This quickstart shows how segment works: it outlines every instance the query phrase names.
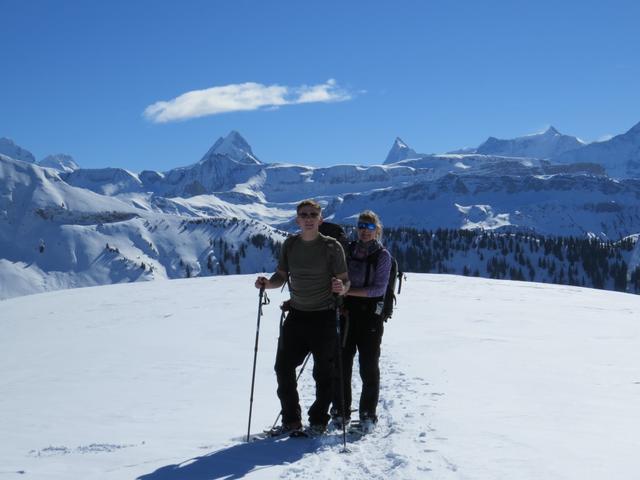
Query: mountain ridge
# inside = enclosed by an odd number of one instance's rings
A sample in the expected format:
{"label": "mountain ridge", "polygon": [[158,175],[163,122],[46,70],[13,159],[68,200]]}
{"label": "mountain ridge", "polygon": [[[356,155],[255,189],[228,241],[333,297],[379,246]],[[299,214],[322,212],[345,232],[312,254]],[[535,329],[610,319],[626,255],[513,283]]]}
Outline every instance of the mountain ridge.
{"label": "mountain ridge", "polygon": [[580,162],[594,162],[603,165],[609,175],[615,178],[640,178],[640,121],[626,132],[615,136],[605,142],[594,142],[574,151],[569,151],[554,157],[553,161],[561,164]]}
{"label": "mountain ridge", "polygon": [[[387,227],[478,229],[501,231],[530,231],[545,235],[570,235],[615,240],[640,232],[640,179],[612,179],[599,163],[558,163],[542,159],[480,154],[421,155],[385,165],[340,165],[317,167],[260,162],[245,139],[234,131],[216,141],[199,162],[164,172],[144,171],[139,174],[118,168],[58,170],[0,155],[0,281],[17,282],[26,293],[46,289],[127,281],[253,271],[272,264],[258,265],[256,246],[248,246],[256,235],[281,239],[284,231],[295,231],[295,205],[303,198],[315,197],[323,206],[326,219],[350,225],[364,208],[377,211]],[[549,129],[547,135],[556,137],[558,131]],[[246,259],[248,248],[253,253]]]}

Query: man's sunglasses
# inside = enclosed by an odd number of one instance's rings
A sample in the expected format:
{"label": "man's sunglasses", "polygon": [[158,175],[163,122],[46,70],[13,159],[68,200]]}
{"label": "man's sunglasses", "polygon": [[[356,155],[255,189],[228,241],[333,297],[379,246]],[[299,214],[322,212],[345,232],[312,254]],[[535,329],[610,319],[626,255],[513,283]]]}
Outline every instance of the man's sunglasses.
{"label": "man's sunglasses", "polygon": [[377,227],[375,223],[359,222],[358,221],[357,228],[359,229],[376,230]]}
{"label": "man's sunglasses", "polygon": [[304,219],[309,218],[316,218],[320,215],[319,214],[318,212],[300,212],[296,215],[299,217]]}

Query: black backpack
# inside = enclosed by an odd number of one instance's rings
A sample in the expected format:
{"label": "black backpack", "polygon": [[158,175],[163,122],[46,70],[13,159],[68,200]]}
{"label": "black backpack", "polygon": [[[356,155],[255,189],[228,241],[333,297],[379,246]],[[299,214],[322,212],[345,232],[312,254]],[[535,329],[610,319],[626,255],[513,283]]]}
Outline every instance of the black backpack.
{"label": "black backpack", "polygon": [[[387,287],[383,299],[383,306],[380,315],[385,322],[392,317],[394,307],[397,302],[395,291],[396,282],[399,280],[398,285],[398,295],[401,291],[402,281],[404,276],[403,272],[399,271],[397,260],[391,254],[391,265]],[[364,286],[368,286],[370,272],[376,270],[380,254],[384,249],[384,247],[377,250],[366,258],[367,266],[365,276],[365,281]],[[358,241],[353,241],[349,243],[347,251],[349,257],[353,247]]]}
{"label": "black backpack", "polygon": [[342,246],[346,256],[347,252],[347,248],[349,245],[349,240],[347,236],[343,227],[337,224],[329,222],[322,222],[319,227],[319,232],[323,235],[331,237],[338,241]]}

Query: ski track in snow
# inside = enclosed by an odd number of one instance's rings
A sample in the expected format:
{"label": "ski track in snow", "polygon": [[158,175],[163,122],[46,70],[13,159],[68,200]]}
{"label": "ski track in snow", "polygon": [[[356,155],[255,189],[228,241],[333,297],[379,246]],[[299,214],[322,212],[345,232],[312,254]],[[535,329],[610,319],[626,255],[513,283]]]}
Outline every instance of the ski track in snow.
{"label": "ski track in snow", "polygon": [[[384,352],[380,359],[381,383],[378,410],[379,421],[375,431],[359,439],[352,436],[347,437],[347,453],[343,453],[342,435],[338,431],[310,441],[318,443],[318,449],[307,454],[283,473],[280,479],[355,478],[385,479],[390,478],[418,478],[432,471],[455,473],[458,466],[438,452],[438,444],[448,439],[437,435],[437,430],[429,424],[429,411],[438,401],[442,393],[434,392],[427,394],[417,410],[412,402],[417,395],[424,395],[428,382],[418,377],[410,377]],[[314,397],[314,382],[311,375],[303,375],[299,386],[302,399],[310,402]],[[353,388],[354,407],[356,407],[362,385],[354,365]],[[412,444],[402,440],[402,447],[395,439],[399,437],[413,438]],[[441,476],[438,478],[454,478],[449,476]]]}
{"label": "ski track in snow", "polygon": [[135,447],[136,445],[103,444],[93,443],[89,445],[79,446],[74,448],[70,448],[65,446],[50,446],[36,450],[32,450],[29,452],[29,456],[36,457],[42,457],[73,454],[85,454],[108,453],[127,448]]}

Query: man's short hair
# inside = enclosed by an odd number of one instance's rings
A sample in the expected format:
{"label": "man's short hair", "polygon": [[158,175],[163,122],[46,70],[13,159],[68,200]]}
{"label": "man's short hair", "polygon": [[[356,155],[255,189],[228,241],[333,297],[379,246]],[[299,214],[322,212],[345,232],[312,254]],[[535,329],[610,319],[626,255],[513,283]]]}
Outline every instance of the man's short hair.
{"label": "man's short hair", "polygon": [[311,207],[315,209],[320,213],[321,213],[322,209],[321,205],[316,201],[312,199],[308,199],[301,201],[297,206],[296,211],[299,212],[301,208],[306,207]]}

